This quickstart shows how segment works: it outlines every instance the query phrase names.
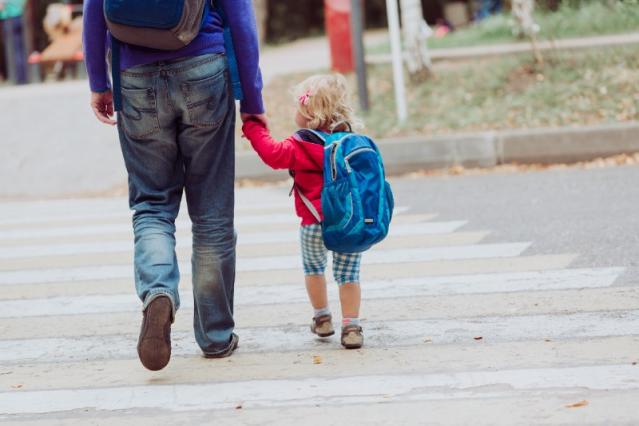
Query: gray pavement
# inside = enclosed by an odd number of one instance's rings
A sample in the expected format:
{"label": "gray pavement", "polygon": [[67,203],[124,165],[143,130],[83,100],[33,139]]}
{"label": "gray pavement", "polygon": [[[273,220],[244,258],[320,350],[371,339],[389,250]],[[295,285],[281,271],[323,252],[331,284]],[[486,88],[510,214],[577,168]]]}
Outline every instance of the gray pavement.
{"label": "gray pavement", "polygon": [[[181,263],[183,304],[173,327],[173,358],[166,370],[152,374],[141,367],[135,353],[141,306],[133,294],[130,225],[124,197],[0,203],[0,423],[30,425],[242,424],[504,424],[638,424],[639,381],[639,292],[636,259],[639,190],[631,184],[637,181],[638,166],[605,169],[548,171],[522,174],[393,179],[398,209],[389,238],[365,256],[363,270],[363,312],[366,346],[358,351],[343,351],[337,339],[317,340],[307,331],[311,313],[302,285],[296,224],[284,185],[238,190],[236,223],[239,233],[236,314],[240,348],[232,358],[217,361],[200,358],[192,333],[192,306],[190,300],[189,223],[185,215],[178,218],[178,256]],[[338,312],[335,286],[329,287],[332,310]]]}
{"label": "gray pavement", "polygon": [[457,176],[414,179],[398,179],[395,184],[396,189],[405,194],[423,194],[410,204],[419,210],[430,210],[439,212],[442,217],[452,220],[472,214],[473,220],[469,230],[488,229],[494,230],[485,241],[497,241],[531,239],[535,242],[528,252],[537,254],[544,253],[579,253],[575,266],[599,267],[612,266],[623,266],[628,269],[619,282],[639,283],[639,215],[634,213],[639,203],[639,166],[627,166],[586,170],[575,168],[516,174],[490,174],[482,176]]}

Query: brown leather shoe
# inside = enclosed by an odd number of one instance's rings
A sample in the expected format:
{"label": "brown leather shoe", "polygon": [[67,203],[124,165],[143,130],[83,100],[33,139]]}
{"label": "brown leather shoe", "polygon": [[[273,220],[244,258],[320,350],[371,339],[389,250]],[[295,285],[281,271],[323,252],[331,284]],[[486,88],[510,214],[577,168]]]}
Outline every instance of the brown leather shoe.
{"label": "brown leather shoe", "polygon": [[316,334],[320,337],[328,337],[333,335],[334,331],[332,323],[332,315],[322,315],[324,316],[314,317],[310,327],[312,333]]}
{"label": "brown leather shoe", "polygon": [[172,303],[170,298],[165,296],[158,296],[145,308],[137,349],[140,361],[146,368],[152,371],[157,371],[163,369],[169,362],[171,355],[171,342],[170,337],[172,318]]}
{"label": "brown leather shoe", "polygon": [[231,356],[235,350],[239,347],[239,336],[234,333],[232,333],[230,342],[228,347],[216,353],[204,353],[204,358],[225,358]]}

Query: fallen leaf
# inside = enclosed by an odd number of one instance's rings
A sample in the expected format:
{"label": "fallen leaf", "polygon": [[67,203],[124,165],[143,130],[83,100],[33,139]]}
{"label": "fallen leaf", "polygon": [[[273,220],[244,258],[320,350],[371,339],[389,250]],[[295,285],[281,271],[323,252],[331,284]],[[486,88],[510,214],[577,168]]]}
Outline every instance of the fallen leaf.
{"label": "fallen leaf", "polygon": [[313,356],[313,363],[316,364],[321,364],[322,362],[322,360],[320,356]]}
{"label": "fallen leaf", "polygon": [[19,389],[23,387],[23,384],[18,384],[10,386],[14,389]]}
{"label": "fallen leaf", "polygon": [[477,336],[473,338],[475,339],[474,340],[478,341],[483,340],[483,337],[481,336]]}
{"label": "fallen leaf", "polygon": [[569,408],[576,408],[583,407],[589,405],[589,403],[587,400],[583,400],[572,404],[567,405],[564,407]]}

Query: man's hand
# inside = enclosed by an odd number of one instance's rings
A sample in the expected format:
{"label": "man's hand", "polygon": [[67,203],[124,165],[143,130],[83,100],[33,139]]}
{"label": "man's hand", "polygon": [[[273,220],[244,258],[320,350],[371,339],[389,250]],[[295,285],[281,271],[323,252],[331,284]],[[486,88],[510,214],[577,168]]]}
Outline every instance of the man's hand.
{"label": "man's hand", "polygon": [[112,125],[112,126],[117,124],[117,122],[111,118],[114,114],[113,99],[113,95],[110,89],[106,91],[101,93],[91,92],[91,107],[95,115],[99,121],[105,124]]}
{"label": "man's hand", "polygon": [[251,114],[241,113],[240,116],[242,122],[246,122],[249,118],[254,118],[262,122],[268,129],[269,125],[268,120],[266,114]]}

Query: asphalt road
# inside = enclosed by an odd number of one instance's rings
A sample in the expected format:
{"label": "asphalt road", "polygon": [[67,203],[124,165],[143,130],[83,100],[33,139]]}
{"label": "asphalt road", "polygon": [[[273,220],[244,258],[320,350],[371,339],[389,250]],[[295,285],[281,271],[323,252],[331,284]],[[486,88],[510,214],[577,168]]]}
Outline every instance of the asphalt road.
{"label": "asphalt road", "polygon": [[527,254],[553,253],[574,253],[579,255],[574,263],[574,267],[597,267],[622,266],[628,269],[616,284],[639,283],[639,166],[617,167],[593,169],[568,169],[512,174],[498,174],[395,179],[393,183],[398,198],[420,212],[439,212],[438,220],[470,219],[464,230],[492,230],[485,242],[510,241],[534,241]]}
{"label": "asphalt road", "polygon": [[[363,350],[342,350],[338,338],[318,339],[307,330],[311,315],[299,265],[298,221],[292,211],[287,184],[237,190],[238,259],[235,298],[236,331],[240,337],[240,349],[230,359],[204,360],[193,338],[190,258],[190,223],[183,210],[177,222],[177,255],[180,262],[182,306],[172,327],[172,360],[165,370],[150,373],[140,365],[135,349],[141,317],[141,304],[134,294],[130,218],[125,197],[0,202],[0,423],[39,426],[53,424],[75,425],[238,424],[318,425],[359,424],[469,424],[478,425],[549,424],[639,424],[636,403],[639,398],[639,291],[635,261],[637,220],[635,213],[637,167],[552,171],[522,174],[393,179],[398,207],[389,238],[364,255],[362,275],[362,319],[366,342]],[[328,287],[335,325],[340,320],[336,285]]]}

